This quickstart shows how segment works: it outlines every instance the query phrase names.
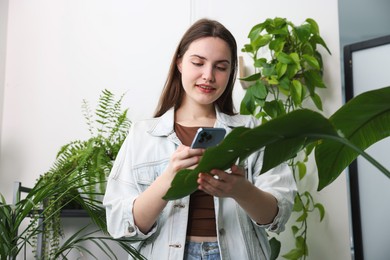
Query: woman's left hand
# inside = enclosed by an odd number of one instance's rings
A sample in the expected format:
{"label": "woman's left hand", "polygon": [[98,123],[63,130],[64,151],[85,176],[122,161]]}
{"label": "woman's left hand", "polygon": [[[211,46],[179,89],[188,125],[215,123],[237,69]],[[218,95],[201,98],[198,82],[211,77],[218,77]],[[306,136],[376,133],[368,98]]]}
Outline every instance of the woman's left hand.
{"label": "woman's left hand", "polygon": [[225,171],[215,169],[210,172],[210,174],[204,173],[200,173],[197,181],[199,185],[198,189],[203,191],[213,196],[220,197],[234,197],[244,191],[246,186],[245,183],[249,183],[245,177],[245,169],[234,164],[231,168],[231,173],[223,172]]}

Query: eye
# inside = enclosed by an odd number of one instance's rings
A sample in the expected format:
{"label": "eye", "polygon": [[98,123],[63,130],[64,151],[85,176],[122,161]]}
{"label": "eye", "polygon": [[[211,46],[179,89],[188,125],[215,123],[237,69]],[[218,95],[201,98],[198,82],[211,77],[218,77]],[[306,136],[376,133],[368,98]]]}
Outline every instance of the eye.
{"label": "eye", "polygon": [[216,65],[215,68],[220,71],[226,71],[227,69],[227,67],[225,66]]}
{"label": "eye", "polygon": [[199,67],[203,65],[202,63],[196,62],[192,62],[192,64]]}
{"label": "eye", "polygon": [[217,69],[221,71],[225,71],[228,69],[226,67],[216,66],[216,70]]}

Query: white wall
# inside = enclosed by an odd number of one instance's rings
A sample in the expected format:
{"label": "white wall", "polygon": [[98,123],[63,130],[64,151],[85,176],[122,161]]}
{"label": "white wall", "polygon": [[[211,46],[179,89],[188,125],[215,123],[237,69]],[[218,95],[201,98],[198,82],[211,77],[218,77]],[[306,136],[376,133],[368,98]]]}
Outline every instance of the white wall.
{"label": "white wall", "polygon": [[[246,37],[251,27],[269,17],[285,17],[297,24],[301,23],[308,17],[314,18],[319,24],[322,35],[332,52],[332,57],[324,52],[325,76],[328,88],[323,95],[326,116],[331,114],[341,105],[341,94],[337,0],[318,1],[302,0],[288,1],[242,0],[238,2],[233,0],[220,0],[206,1],[202,0],[140,1],[118,1],[89,0],[79,1],[20,0],[9,2],[3,117],[1,125],[0,176],[0,190],[10,200],[12,182],[18,180],[31,187],[38,176],[48,170],[60,146],[74,139],[82,139],[89,136],[80,109],[82,98],[95,103],[102,89],[106,88],[119,95],[125,92],[124,107],[129,107],[129,119],[134,120],[151,116],[164,83],[171,57],[179,39],[191,22],[205,16],[219,20],[229,28],[236,37],[240,49],[247,41]],[[332,185],[316,196],[328,211],[323,223],[311,222],[309,234],[310,259],[350,259],[348,209],[345,177],[343,175]],[[244,92],[238,83],[235,90],[235,99],[237,109]],[[313,191],[317,182],[314,173],[309,182]]]}
{"label": "white wall", "polygon": [[[135,119],[151,116],[155,106],[167,72],[171,56],[180,36],[189,25],[189,3],[180,0],[172,1],[168,4],[157,1],[140,1],[135,5],[129,1],[49,1],[41,0],[33,1],[10,1],[8,25],[6,72],[6,82],[3,121],[1,169],[2,189],[9,193],[9,183],[15,180],[22,180],[27,185],[32,185],[38,176],[48,170],[60,146],[72,140],[87,137],[88,132],[81,113],[81,103],[83,98],[95,103],[104,87],[119,95],[126,92],[124,106],[130,108],[129,117]],[[159,12],[164,9],[164,14]]]}
{"label": "white wall", "polygon": [[[0,3],[0,137],[1,137],[2,127],[3,104],[4,100],[4,92],[5,76],[5,72],[6,50],[7,29],[8,7],[8,0],[1,0]],[[1,146],[1,138],[0,139],[0,148]]]}

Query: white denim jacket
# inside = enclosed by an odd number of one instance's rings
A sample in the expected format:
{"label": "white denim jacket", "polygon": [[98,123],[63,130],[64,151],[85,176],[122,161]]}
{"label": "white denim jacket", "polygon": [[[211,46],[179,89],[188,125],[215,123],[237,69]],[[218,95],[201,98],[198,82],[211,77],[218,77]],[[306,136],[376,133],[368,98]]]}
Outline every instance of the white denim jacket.
{"label": "white denim jacket", "polygon": [[[183,259],[185,243],[189,204],[189,196],[176,200],[168,202],[151,231],[144,235],[135,225],[132,211],[134,202],[138,195],[148,188],[157,177],[162,174],[168,163],[172,154],[177,148],[180,142],[174,131],[174,112],[172,108],[161,117],[134,123],[116,159],[108,180],[105,197],[103,202],[106,208],[108,231],[115,238],[127,237],[130,241],[134,241],[133,246],[148,259],[170,260]],[[290,216],[296,190],[296,186],[290,169],[285,163],[263,174],[259,175],[262,164],[262,151],[253,154],[246,160],[247,178],[255,185],[262,190],[270,193],[277,199],[279,211],[273,222],[268,225],[259,225],[249,218],[243,209],[232,198],[222,198],[214,197],[216,221],[218,241],[222,259],[242,260],[269,259],[270,251],[266,229],[275,232],[283,231],[285,224]],[[258,120],[251,116],[236,115],[230,116],[222,113],[216,108],[217,116],[214,127],[222,127],[226,129],[228,134],[234,127],[243,126],[253,128],[259,124]]]}

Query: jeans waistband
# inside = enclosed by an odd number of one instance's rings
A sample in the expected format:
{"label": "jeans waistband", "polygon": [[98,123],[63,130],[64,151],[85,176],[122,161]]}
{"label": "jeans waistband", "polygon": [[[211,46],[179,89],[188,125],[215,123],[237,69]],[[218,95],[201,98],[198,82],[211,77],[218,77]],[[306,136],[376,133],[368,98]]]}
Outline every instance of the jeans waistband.
{"label": "jeans waistband", "polygon": [[[187,241],[186,244],[186,254],[189,256],[196,257],[194,256],[202,257],[199,259],[219,259],[220,254],[218,242],[197,242]],[[186,259],[196,259],[190,257]]]}

